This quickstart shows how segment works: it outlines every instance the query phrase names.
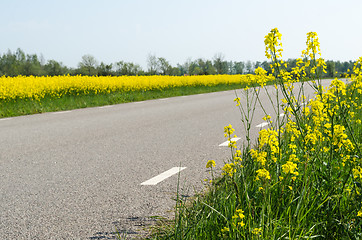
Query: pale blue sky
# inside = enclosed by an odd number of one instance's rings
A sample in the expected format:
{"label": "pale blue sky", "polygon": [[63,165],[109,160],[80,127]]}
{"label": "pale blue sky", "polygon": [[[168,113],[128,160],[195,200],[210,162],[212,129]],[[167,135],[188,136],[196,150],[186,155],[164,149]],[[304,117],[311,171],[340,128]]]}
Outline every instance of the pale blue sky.
{"label": "pale blue sky", "polygon": [[240,61],[253,60],[264,61],[264,37],[273,27],[278,27],[281,32],[285,58],[297,58],[305,47],[306,33],[310,31],[317,32],[320,39],[322,54],[325,59],[342,60],[355,60],[362,55],[362,1],[358,0],[274,0],[240,1],[232,0],[117,0],[31,0],[2,0],[0,4],[1,13],[0,18],[0,53],[19,48],[30,54],[42,54],[46,60],[55,59],[70,67],[76,67],[84,54],[92,54],[99,62],[112,63],[122,60],[135,62],[146,68],[146,58],[148,54],[154,54],[158,57],[165,57],[171,64],[184,63],[189,57],[193,60],[199,58],[212,59],[216,53],[223,53],[226,60]]}

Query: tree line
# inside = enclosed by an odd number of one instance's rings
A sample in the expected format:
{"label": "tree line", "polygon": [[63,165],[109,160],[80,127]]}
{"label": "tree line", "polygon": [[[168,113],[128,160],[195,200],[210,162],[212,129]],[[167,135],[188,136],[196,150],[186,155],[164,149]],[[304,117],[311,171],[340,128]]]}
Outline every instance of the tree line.
{"label": "tree line", "polygon": [[[20,75],[27,76],[31,75],[36,76],[77,75],[118,76],[126,75],[130,76],[143,75],[171,75],[175,76],[192,75],[234,74],[252,74],[256,68],[261,67],[269,73],[271,73],[270,67],[270,63],[266,61],[261,62],[243,61],[227,61],[222,53],[218,53],[210,60],[201,58],[194,60],[188,59],[185,63],[172,66],[169,61],[162,57],[157,57],[151,54],[147,56],[147,69],[143,69],[139,64],[131,62],[119,61],[115,63],[108,64],[103,62],[99,63],[93,55],[84,55],[76,68],[71,68],[64,65],[60,62],[53,60],[45,61],[43,55],[31,54],[26,54],[22,49],[18,49],[14,52],[8,51],[0,56],[0,76],[16,76]],[[352,70],[354,62],[350,61],[338,61],[326,60],[327,72],[324,77],[334,77],[343,76],[348,70]],[[296,66],[296,59],[287,59],[288,69],[289,70]]]}

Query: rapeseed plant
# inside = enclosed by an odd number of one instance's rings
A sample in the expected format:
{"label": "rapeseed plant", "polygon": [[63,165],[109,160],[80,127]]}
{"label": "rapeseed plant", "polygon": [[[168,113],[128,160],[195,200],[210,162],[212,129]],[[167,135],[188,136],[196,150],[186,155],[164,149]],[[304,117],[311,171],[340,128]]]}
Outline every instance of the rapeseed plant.
{"label": "rapeseed plant", "polygon": [[216,164],[214,160],[209,160],[206,165],[206,168],[212,168],[216,166]]}
{"label": "rapeseed plant", "polygon": [[[263,78],[270,78],[263,69],[256,69],[256,76],[262,77],[257,80],[258,86],[250,86],[242,90],[242,94],[237,95],[234,101],[241,114],[246,141],[239,149],[231,139],[235,129],[230,125],[224,127],[224,133],[230,142],[229,146],[232,157],[222,167],[222,176],[211,184],[211,192],[198,202],[194,203],[194,211],[190,210],[183,221],[190,220],[184,230],[183,239],[213,239],[217,238],[238,239],[301,239],[306,238],[329,239],[362,239],[362,157],[361,152],[362,130],[361,126],[362,110],[362,57],[357,60],[351,73],[348,85],[338,79],[334,79],[329,87],[322,86],[321,74],[326,70],[325,60],[321,57],[320,44],[316,32],[307,33],[306,50],[302,50],[302,58],[298,59],[295,67],[289,73],[285,63],[282,59],[281,33],[275,28],[265,36],[265,55],[271,62],[272,74],[276,82],[272,92],[265,86]],[[250,129],[257,103],[264,112],[263,120],[269,123],[268,128],[260,130],[255,146],[250,138]],[[263,90],[270,100],[272,108],[265,108],[259,96]],[[316,93],[314,98],[306,102],[305,86],[311,87]]]}
{"label": "rapeseed plant", "polygon": [[47,96],[59,98],[65,95],[73,95],[104,94],[115,92],[124,92],[141,91],[160,90],[177,87],[209,86],[213,86],[221,84],[239,84],[246,85],[258,82],[261,77],[254,75],[216,75],[194,76],[122,76],[118,77],[110,76],[68,76],[40,77],[33,76],[0,77],[0,100],[10,101],[20,99],[40,100]]}

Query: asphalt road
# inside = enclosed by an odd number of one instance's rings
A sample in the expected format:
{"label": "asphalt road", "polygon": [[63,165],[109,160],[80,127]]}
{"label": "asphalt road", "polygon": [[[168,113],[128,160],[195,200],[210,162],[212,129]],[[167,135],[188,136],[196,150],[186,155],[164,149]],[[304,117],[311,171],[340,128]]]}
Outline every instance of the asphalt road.
{"label": "asphalt road", "polygon": [[[186,167],[180,174],[179,182],[183,195],[192,195],[194,191],[202,189],[202,180],[210,175],[205,168],[206,161],[215,159],[220,168],[230,155],[227,147],[218,146],[225,141],[223,130],[224,125],[232,124],[236,130],[235,134],[243,138],[242,126],[240,122],[240,115],[234,101],[235,91],[222,92],[123,104],[110,106],[24,116],[0,120],[0,239],[114,239],[116,229],[130,237],[141,235],[143,226],[153,223],[150,216],[171,216],[178,182],[178,174],[174,175],[154,185],[140,185],[144,182],[174,167]],[[259,129],[254,126],[262,122],[264,114],[258,106],[252,129],[254,139]],[[266,96],[262,93],[261,97],[266,105],[266,109],[271,109]]]}

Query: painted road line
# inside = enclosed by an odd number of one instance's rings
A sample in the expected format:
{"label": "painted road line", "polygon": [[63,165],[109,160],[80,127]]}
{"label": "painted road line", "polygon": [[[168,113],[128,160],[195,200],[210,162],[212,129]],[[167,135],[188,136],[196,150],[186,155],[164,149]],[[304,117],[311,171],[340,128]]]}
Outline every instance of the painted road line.
{"label": "painted road line", "polygon": [[69,113],[72,111],[61,111],[57,112],[53,112],[52,114],[58,114]]}
{"label": "painted road line", "polygon": [[[230,141],[226,141],[226,142],[221,143],[219,146],[229,146]],[[236,137],[238,138],[231,138],[231,141],[237,141],[241,139],[242,138]]]}
{"label": "painted road line", "polygon": [[101,109],[106,108],[110,108],[114,106],[110,105],[106,105],[108,106],[105,106],[97,107]]}
{"label": "painted road line", "polygon": [[265,126],[269,125],[269,123],[268,122],[264,122],[260,124],[255,126],[255,127],[260,128],[264,127]]}
{"label": "painted road line", "polygon": [[185,167],[174,167],[170,169],[148,180],[140,184],[143,185],[155,185],[162,181],[183,170],[187,168]]}
{"label": "painted road line", "polygon": [[0,121],[4,121],[9,120],[12,118],[1,118]]}

